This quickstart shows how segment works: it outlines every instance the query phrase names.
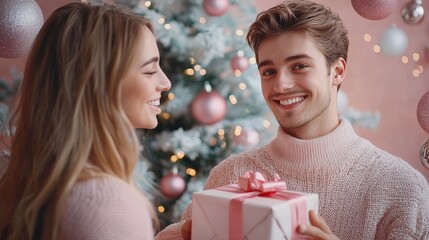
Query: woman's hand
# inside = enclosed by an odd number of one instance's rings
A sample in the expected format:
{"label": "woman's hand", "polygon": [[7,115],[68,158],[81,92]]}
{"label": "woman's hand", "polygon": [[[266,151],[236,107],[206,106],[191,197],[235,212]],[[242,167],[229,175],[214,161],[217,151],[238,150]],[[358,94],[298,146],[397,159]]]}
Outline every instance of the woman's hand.
{"label": "woman's hand", "polygon": [[309,217],[311,225],[307,225],[303,224],[298,227],[298,232],[301,234],[311,237],[312,239],[323,240],[340,240],[334,235],[333,235],[329,227],[324,220],[313,211],[311,210],[309,214]]}

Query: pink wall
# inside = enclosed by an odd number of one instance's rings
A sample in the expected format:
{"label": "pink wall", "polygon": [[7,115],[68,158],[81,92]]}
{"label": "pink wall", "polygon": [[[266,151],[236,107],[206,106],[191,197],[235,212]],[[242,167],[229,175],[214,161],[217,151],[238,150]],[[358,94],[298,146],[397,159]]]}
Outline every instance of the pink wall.
{"label": "pink wall", "polygon": [[[357,133],[368,139],[381,148],[404,159],[421,172],[429,179],[429,171],[422,166],[419,160],[419,150],[421,145],[429,136],[420,126],[416,117],[416,107],[422,95],[429,90],[429,60],[425,58],[425,48],[429,41],[429,19],[428,15],[419,25],[408,25],[403,22],[400,13],[402,6],[409,0],[400,0],[395,12],[387,18],[379,21],[368,20],[358,15],[354,10],[350,1],[326,0],[318,0],[340,14],[349,30],[351,43],[349,54],[349,61],[348,75],[342,86],[348,97],[349,106],[361,111],[380,112],[381,118],[379,126],[376,130],[372,130],[356,127]],[[395,24],[405,32],[409,39],[408,49],[404,55],[410,59],[409,64],[403,64],[400,57],[389,57],[374,53],[373,48],[382,32],[392,24]],[[0,76],[8,78],[10,66],[22,70],[24,65],[25,57],[15,59],[8,59],[0,58]],[[44,13],[45,18],[57,7],[68,1],[64,0],[37,0]],[[254,3],[258,10],[266,9],[283,1],[281,0],[255,0]],[[412,71],[418,65],[422,65],[425,71],[418,77],[414,77]],[[417,63],[413,62],[412,57],[413,52],[419,53],[421,57]],[[373,41],[365,42],[363,38],[364,34],[371,34]],[[427,15],[429,14],[429,1],[422,1]]]}

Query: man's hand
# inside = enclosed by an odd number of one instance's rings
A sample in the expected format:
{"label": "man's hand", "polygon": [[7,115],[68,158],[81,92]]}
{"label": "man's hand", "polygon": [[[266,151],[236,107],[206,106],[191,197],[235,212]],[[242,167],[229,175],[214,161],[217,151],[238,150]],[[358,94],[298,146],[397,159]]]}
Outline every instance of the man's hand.
{"label": "man's hand", "polygon": [[182,238],[185,240],[191,240],[192,226],[192,220],[190,219],[191,220],[187,220],[182,226],[181,230]]}
{"label": "man's hand", "polygon": [[313,211],[311,210],[309,214],[309,217],[311,225],[300,225],[298,228],[298,232],[302,234],[308,236],[313,238],[311,239],[324,240],[340,240],[335,236],[333,235],[329,227],[324,220]]}

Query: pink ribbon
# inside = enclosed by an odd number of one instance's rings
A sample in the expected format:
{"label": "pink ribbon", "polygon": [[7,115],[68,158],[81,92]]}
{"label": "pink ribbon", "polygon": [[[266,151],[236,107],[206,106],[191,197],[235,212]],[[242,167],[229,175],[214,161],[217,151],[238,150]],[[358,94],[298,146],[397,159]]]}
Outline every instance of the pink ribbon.
{"label": "pink ribbon", "polygon": [[267,181],[265,177],[259,172],[250,171],[239,177],[237,185],[229,185],[217,188],[217,190],[238,193],[232,199],[229,206],[229,240],[243,240],[243,227],[242,214],[243,210],[242,205],[245,199],[251,198],[255,196],[272,198],[282,200],[291,200],[290,205],[291,205],[292,235],[292,239],[297,236],[296,229],[299,224],[306,224],[306,202],[301,200],[293,200],[304,195],[304,194],[293,192],[281,192],[286,190],[286,183],[280,181],[280,177],[276,174],[272,181]]}

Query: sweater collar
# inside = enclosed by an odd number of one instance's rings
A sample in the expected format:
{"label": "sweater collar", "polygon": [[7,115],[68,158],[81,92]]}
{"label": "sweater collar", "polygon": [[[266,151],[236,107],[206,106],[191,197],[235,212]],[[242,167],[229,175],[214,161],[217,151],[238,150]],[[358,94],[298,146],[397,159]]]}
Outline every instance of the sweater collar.
{"label": "sweater collar", "polygon": [[347,159],[351,159],[347,155],[350,155],[354,145],[356,145],[361,138],[355,133],[351,124],[346,119],[340,119],[339,125],[331,132],[323,136],[314,139],[304,140],[293,137],[287,134],[279,126],[277,136],[269,145],[270,150],[274,164],[280,167],[285,164],[287,164],[289,168],[293,166],[298,168],[302,167],[321,168],[327,167],[332,169],[332,167],[337,168]]}

